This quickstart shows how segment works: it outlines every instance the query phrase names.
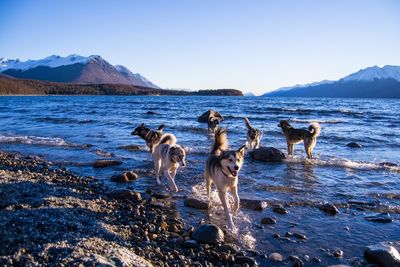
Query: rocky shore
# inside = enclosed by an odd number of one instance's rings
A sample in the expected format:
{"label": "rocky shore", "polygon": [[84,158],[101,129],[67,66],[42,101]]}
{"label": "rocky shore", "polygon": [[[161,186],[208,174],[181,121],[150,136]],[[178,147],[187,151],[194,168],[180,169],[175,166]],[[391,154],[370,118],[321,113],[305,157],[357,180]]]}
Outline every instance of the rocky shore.
{"label": "rocky shore", "polygon": [[0,152],[0,243],[0,266],[67,266],[71,265],[100,266],[201,266],[237,264],[244,265],[255,265],[255,259],[248,257],[236,245],[224,243],[224,234],[217,226],[204,224],[196,229],[192,226],[184,223],[174,208],[174,203],[166,199],[165,195],[148,192],[142,194],[126,189],[109,192],[105,186],[93,177],[81,177],[64,169],[53,168],[50,164],[37,157],[24,157],[14,154]]}

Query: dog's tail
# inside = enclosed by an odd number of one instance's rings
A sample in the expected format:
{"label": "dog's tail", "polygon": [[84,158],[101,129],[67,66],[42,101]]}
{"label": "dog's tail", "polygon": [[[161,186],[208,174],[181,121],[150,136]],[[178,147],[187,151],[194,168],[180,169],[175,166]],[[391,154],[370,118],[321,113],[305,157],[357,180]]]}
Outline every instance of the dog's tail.
{"label": "dog's tail", "polygon": [[211,150],[211,154],[215,154],[217,155],[221,154],[221,152],[226,150],[228,149],[227,130],[224,128],[219,128],[215,133],[215,138],[214,143]]}
{"label": "dog's tail", "polygon": [[251,129],[253,127],[251,127],[249,119],[246,117],[244,119],[247,129]]}
{"label": "dog's tail", "polygon": [[313,138],[315,138],[319,136],[320,134],[321,128],[319,124],[320,123],[314,122],[309,125],[308,129],[310,132]]}
{"label": "dog's tail", "polygon": [[167,144],[171,145],[171,146],[176,144],[177,141],[175,135],[168,133],[167,134],[163,134],[161,137],[159,144]]}

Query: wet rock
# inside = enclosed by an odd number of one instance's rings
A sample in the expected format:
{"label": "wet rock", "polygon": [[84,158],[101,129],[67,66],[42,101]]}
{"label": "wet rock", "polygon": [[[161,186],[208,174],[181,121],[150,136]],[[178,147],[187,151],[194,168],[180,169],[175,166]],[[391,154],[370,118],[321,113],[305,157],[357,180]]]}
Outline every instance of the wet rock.
{"label": "wet rock", "polygon": [[151,192],[151,196],[158,199],[165,199],[171,196],[170,194],[162,192]]}
{"label": "wet rock", "polygon": [[284,208],[283,205],[279,204],[277,205],[275,205],[272,210],[273,210],[273,212],[280,214],[287,214],[290,212]]}
{"label": "wet rock", "polygon": [[362,145],[358,143],[354,142],[349,142],[351,143],[347,143],[346,146],[352,148],[362,148]]}
{"label": "wet rock", "polygon": [[210,116],[210,115],[212,116],[220,119],[221,122],[223,119],[222,115],[218,112],[213,110],[209,110],[207,111],[200,116],[198,117],[197,121],[203,123],[208,123],[208,119]]}
{"label": "wet rock", "polygon": [[301,240],[306,240],[308,239],[306,235],[301,233],[295,232],[291,235],[294,237]]}
{"label": "wet rock", "polygon": [[198,241],[201,242],[205,243],[210,244],[220,243],[224,241],[224,234],[222,230],[216,225],[212,224],[204,224],[195,229],[195,230],[192,235],[193,238]]}
{"label": "wet rock", "polygon": [[327,267],[351,267],[349,265],[339,264],[335,265],[330,265]]}
{"label": "wet rock", "polygon": [[380,166],[391,167],[398,167],[399,165],[395,163],[391,162],[383,162],[379,164]]}
{"label": "wet rock", "polygon": [[183,243],[183,244],[185,247],[192,248],[197,248],[199,245],[196,240],[188,240]]}
{"label": "wet rock", "polygon": [[365,249],[364,254],[364,256],[368,263],[377,265],[383,267],[396,266],[400,266],[400,255],[397,249],[389,242],[381,242],[374,245],[369,246]]}
{"label": "wet rock", "polygon": [[155,115],[158,114],[154,111],[147,111],[146,114],[149,115]]}
{"label": "wet rock", "polygon": [[112,166],[118,165],[122,164],[122,161],[118,160],[98,160],[96,161],[91,165],[95,168],[102,168]]}
{"label": "wet rock", "polygon": [[313,256],[312,261],[316,263],[320,263],[323,261],[318,257],[314,257]]}
{"label": "wet rock", "polygon": [[139,175],[136,173],[132,171],[131,171],[120,174],[114,175],[111,177],[111,181],[120,183],[124,183],[133,181],[139,178]]}
{"label": "wet rock", "polygon": [[297,256],[293,255],[290,255],[288,258],[293,264],[294,267],[302,267],[304,264],[302,260]]}
{"label": "wet rock", "polygon": [[364,218],[368,221],[380,223],[389,223],[393,222],[393,218],[387,213],[382,213],[375,216],[368,216]]}
{"label": "wet rock", "polygon": [[141,195],[139,192],[135,192],[131,190],[127,189],[119,189],[109,192],[108,195],[110,197],[120,199],[128,199],[136,201],[141,200]]}
{"label": "wet rock", "polygon": [[131,151],[136,151],[140,150],[140,146],[138,145],[127,145],[125,146],[121,146],[117,148],[128,150]]}
{"label": "wet rock", "polygon": [[262,210],[266,208],[267,208],[268,204],[267,202],[261,200],[245,199],[241,199],[240,202],[240,204],[242,207],[254,210]]}
{"label": "wet rock", "polygon": [[338,249],[334,251],[333,254],[334,257],[342,258],[343,256],[343,251],[339,249]]}
{"label": "wet rock", "polygon": [[235,254],[239,251],[239,247],[237,245],[228,243],[226,244],[224,244],[218,247],[217,246],[217,251],[219,252],[226,253]]}
{"label": "wet rock", "polygon": [[282,162],[285,158],[285,154],[279,150],[275,148],[271,147],[260,147],[260,148],[252,150],[249,155],[253,158],[252,159],[261,161],[266,162]]}
{"label": "wet rock", "polygon": [[277,220],[275,217],[265,217],[261,219],[261,224],[276,224]]}
{"label": "wet rock", "polygon": [[268,257],[268,259],[274,262],[281,262],[283,261],[283,257],[280,253],[275,252],[271,253]]}
{"label": "wet rock", "polygon": [[325,203],[325,204],[319,206],[319,209],[330,215],[335,215],[339,213],[339,211],[335,205],[329,203]]}
{"label": "wet rock", "polygon": [[260,254],[258,251],[250,249],[247,249],[246,252],[249,256],[250,255],[254,257],[261,255]]}
{"label": "wet rock", "polygon": [[192,198],[186,198],[184,201],[184,205],[190,207],[204,210],[208,210],[210,207],[210,203],[206,201],[198,199]]}
{"label": "wet rock", "polygon": [[276,233],[272,235],[273,237],[277,239],[281,238],[280,234]]}
{"label": "wet rock", "polygon": [[257,264],[255,260],[253,258],[245,256],[236,256],[235,259],[235,264],[243,265],[248,264],[250,266],[257,266]]}

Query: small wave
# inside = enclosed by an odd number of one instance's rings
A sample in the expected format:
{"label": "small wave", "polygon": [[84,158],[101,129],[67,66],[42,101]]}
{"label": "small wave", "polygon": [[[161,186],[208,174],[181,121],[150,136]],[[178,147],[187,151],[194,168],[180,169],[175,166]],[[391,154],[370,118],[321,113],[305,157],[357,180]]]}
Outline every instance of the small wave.
{"label": "small wave", "polygon": [[346,122],[343,120],[339,120],[335,119],[329,120],[313,119],[315,120],[307,119],[301,119],[293,118],[288,120],[292,122],[307,123],[311,123],[316,122],[323,124],[336,124]]}
{"label": "small wave", "polygon": [[383,170],[395,172],[400,172],[400,167],[398,164],[389,162],[380,162],[382,163],[372,162],[353,161],[346,159],[337,158],[325,159],[309,159],[299,158],[293,157],[295,158],[289,158],[285,159],[285,163],[300,164],[310,164],[318,166],[327,167],[340,167],[349,169],[362,170]]}
{"label": "small wave", "polygon": [[69,118],[61,118],[47,117],[44,117],[40,118],[34,119],[35,121],[40,122],[46,122],[58,124],[77,124],[75,123],[81,124],[92,123],[96,122],[94,120],[86,119],[80,120]]}
{"label": "small wave", "polygon": [[0,143],[9,144],[18,144],[35,145],[52,146],[73,147],[84,147],[88,145],[79,145],[66,142],[64,139],[56,137],[51,137],[29,136],[12,136],[0,135]]}

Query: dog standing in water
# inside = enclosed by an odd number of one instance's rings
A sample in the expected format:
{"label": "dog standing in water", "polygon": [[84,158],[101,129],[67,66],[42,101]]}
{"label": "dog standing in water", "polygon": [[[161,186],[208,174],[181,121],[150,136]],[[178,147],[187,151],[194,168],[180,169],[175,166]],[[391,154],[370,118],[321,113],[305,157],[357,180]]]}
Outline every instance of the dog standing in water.
{"label": "dog standing in water", "polygon": [[262,135],[260,130],[251,126],[250,123],[249,119],[246,117],[244,119],[246,125],[247,131],[247,141],[246,145],[247,147],[250,151],[252,150],[260,147],[261,138],[261,134]]}
{"label": "dog standing in water", "polygon": [[[238,175],[243,164],[245,149],[245,144],[237,150],[229,150],[228,148],[227,133],[225,128],[219,128],[215,133],[215,140],[207,160],[205,170],[205,175],[207,194],[209,200],[210,200],[211,188],[211,184],[214,183],[217,188],[220,200],[222,204],[228,223],[229,228],[234,231],[236,230],[232,217],[232,213],[234,214],[238,211],[240,200],[238,194]],[[234,204],[231,212],[228,206],[227,193],[231,192],[234,198]]]}
{"label": "dog standing in water", "polygon": [[137,127],[136,127],[134,131],[132,131],[131,135],[136,135],[140,137],[144,140],[146,141],[146,145],[148,146],[150,150],[150,154],[152,154],[154,150],[155,147],[157,146],[161,139],[164,134],[163,133],[164,125],[160,125],[157,130],[158,131],[154,131],[147,127],[146,127],[143,122],[142,124]]}
{"label": "dog standing in water", "polygon": [[183,167],[187,164],[185,162],[186,154],[184,148],[181,146],[176,144],[176,139],[174,140],[171,139],[171,135],[166,135],[161,138],[160,143],[156,146],[152,155],[154,162],[157,181],[157,184],[161,185],[160,175],[161,177],[163,173],[167,177],[172,191],[177,192],[178,188],[175,182],[175,177],[179,166]]}
{"label": "dog standing in water", "polygon": [[282,128],[284,134],[286,138],[288,150],[288,155],[293,155],[294,151],[294,145],[304,141],[304,146],[308,159],[311,159],[313,150],[316,144],[317,137],[319,136],[321,131],[319,123],[311,123],[308,128],[308,130],[300,129],[296,129],[291,126],[288,121],[282,119],[278,125],[278,127]]}

